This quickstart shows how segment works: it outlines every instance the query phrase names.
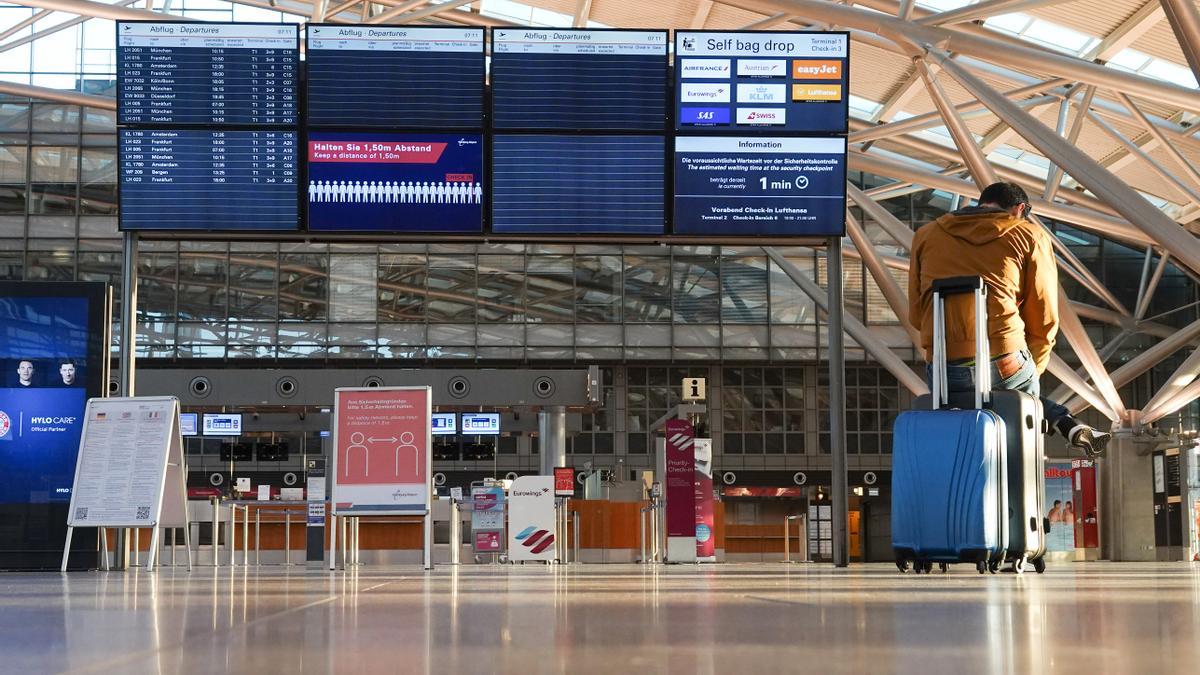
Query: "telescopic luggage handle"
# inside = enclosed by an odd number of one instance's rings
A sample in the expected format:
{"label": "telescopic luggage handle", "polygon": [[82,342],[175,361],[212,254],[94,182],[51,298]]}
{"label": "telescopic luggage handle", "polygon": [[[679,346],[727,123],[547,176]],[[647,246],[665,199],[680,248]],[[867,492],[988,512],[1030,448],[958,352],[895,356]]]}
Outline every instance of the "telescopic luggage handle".
{"label": "telescopic luggage handle", "polygon": [[990,351],[987,320],[986,285],[980,276],[963,276],[934,280],[931,285],[933,292],[933,410],[949,404],[948,379],[948,361],[945,330],[945,296],[970,293],[975,294],[975,408],[981,408],[990,401],[991,382]]}

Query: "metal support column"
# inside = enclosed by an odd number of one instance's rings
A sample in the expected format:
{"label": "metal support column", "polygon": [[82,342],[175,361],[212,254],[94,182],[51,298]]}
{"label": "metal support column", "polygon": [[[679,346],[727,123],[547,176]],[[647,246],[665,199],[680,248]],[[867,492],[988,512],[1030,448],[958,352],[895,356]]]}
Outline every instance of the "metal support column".
{"label": "metal support column", "polygon": [[[138,236],[136,232],[124,232],[119,351],[119,375],[120,395],[127,397],[135,395],[136,323],[137,300]],[[126,541],[126,529],[116,527],[115,563],[114,569],[121,570],[126,569],[128,562],[128,549]]]}
{"label": "metal support column", "polygon": [[566,466],[566,410],[564,406],[550,406],[538,413],[539,438],[540,474],[546,476],[553,475],[553,468]]}
{"label": "metal support column", "polygon": [[832,475],[831,486],[833,510],[832,539],[834,564],[838,567],[848,566],[848,485],[847,476],[846,397],[844,335],[844,305],[841,237],[831,237],[826,251],[827,261],[827,284],[828,356],[830,389],[828,395],[831,435]]}

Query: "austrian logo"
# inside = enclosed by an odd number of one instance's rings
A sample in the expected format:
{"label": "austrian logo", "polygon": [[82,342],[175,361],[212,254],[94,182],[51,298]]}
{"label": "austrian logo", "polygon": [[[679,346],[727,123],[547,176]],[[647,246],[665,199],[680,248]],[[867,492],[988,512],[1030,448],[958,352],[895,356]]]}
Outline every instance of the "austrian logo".
{"label": "austrian logo", "polygon": [[737,64],[739,76],[752,77],[783,77],[787,75],[786,60],[752,60],[740,59]]}
{"label": "austrian logo", "polygon": [[7,413],[0,411],[0,437],[7,436],[11,429],[11,420]]}

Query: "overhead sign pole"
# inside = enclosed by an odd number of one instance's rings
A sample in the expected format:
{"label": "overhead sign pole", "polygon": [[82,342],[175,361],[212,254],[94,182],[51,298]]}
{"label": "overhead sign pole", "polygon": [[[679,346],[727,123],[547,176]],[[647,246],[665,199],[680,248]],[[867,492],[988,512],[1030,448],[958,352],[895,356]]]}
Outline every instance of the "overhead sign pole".
{"label": "overhead sign pole", "polygon": [[333,430],[334,448],[331,458],[331,502],[334,524],[330,538],[329,570],[335,569],[338,531],[336,518],[390,515],[420,515],[423,519],[423,564],[425,569],[432,569],[432,490],[430,485],[432,460],[431,418],[432,412],[432,388],[427,386],[415,387],[375,387],[341,388],[335,390]]}

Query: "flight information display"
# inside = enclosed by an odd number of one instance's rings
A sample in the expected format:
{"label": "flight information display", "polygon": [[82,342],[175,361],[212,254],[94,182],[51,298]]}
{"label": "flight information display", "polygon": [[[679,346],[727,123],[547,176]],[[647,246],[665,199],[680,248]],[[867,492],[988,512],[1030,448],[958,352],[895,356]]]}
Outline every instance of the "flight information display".
{"label": "flight information display", "polygon": [[556,234],[663,234],[664,228],[665,140],[660,136],[563,136],[495,135],[493,142],[492,230],[499,233]]}
{"label": "flight information display", "polygon": [[666,126],[667,92],[667,33],[663,31],[536,29],[498,29],[493,29],[491,73],[493,126],[497,129],[516,130],[661,130]]}
{"label": "flight information display", "polygon": [[675,55],[676,84],[675,89],[677,129],[721,132],[755,130],[813,133],[845,133],[848,129],[848,76],[849,36],[844,32],[697,32],[677,31]]}
{"label": "flight information display", "polygon": [[298,28],[293,24],[141,22],[117,22],[117,53],[118,123],[124,125],[292,125],[296,124],[299,59]]}
{"label": "flight information display", "polygon": [[240,230],[295,230],[298,226],[296,133],[291,131],[121,129],[119,137],[120,186],[120,227],[127,230],[156,229]]}
{"label": "flight information display", "polygon": [[307,195],[310,230],[356,230],[410,232],[481,232],[483,208],[483,142],[482,135],[353,133],[314,132],[308,135],[308,178]]}
{"label": "flight information display", "polygon": [[307,105],[309,125],[444,129],[453,128],[475,129],[482,128],[485,70],[483,28],[359,26],[310,24],[307,33]]}
{"label": "flight information display", "polygon": [[675,234],[727,236],[765,235],[790,237],[841,236],[845,230],[846,186],[846,142],[844,138],[788,138],[756,137],[680,137],[675,138],[675,167],[674,230]]}

